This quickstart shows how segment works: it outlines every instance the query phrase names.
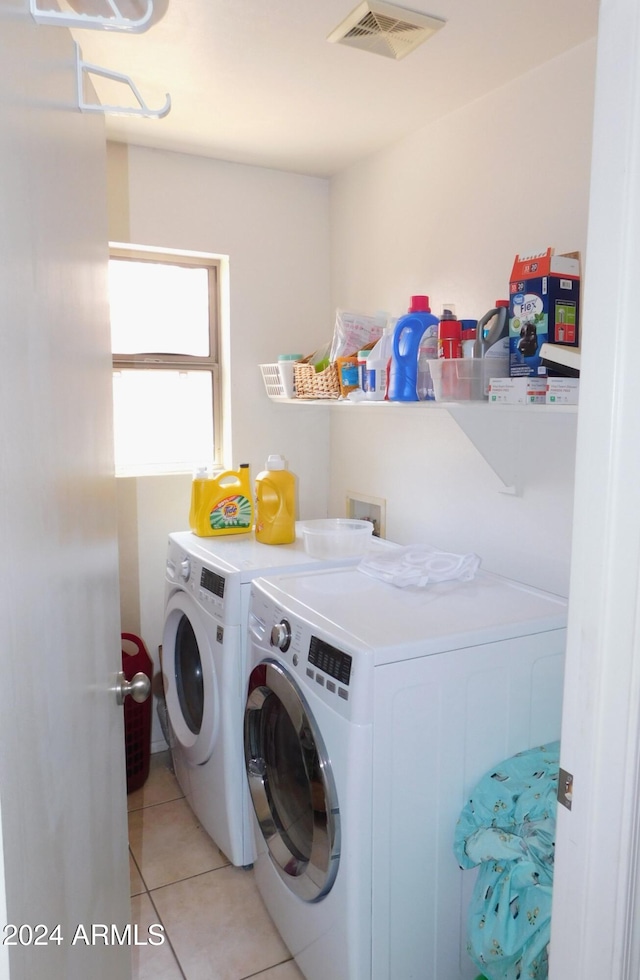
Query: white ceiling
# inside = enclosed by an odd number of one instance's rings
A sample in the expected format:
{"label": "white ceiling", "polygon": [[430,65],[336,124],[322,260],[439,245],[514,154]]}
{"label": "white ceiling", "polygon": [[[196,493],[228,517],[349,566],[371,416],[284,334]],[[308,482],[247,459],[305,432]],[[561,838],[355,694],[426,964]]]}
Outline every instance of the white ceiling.
{"label": "white ceiling", "polygon": [[[108,114],[107,132],[110,139],[322,177],[328,177],[364,157],[596,35],[599,0],[410,0],[402,6],[447,20],[445,27],[401,61],[326,42],[327,35],[353,10],[356,0],[156,0],[155,22],[147,32],[135,35],[91,30],[73,30],[84,61],[130,76],[150,109],[161,108],[169,92],[173,108],[163,120]],[[91,75],[102,103],[122,104],[128,89]],[[68,0],[79,10],[107,0]],[[126,3],[145,5],[142,0],[116,0],[124,12]],[[572,107],[562,104],[558,111],[570,111]]]}

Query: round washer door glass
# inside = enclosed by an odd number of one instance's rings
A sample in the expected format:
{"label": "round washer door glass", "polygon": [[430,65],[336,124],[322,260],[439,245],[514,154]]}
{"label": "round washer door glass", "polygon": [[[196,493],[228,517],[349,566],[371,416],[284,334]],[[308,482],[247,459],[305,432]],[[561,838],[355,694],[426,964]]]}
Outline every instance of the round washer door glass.
{"label": "round washer door glass", "polygon": [[178,623],[175,642],[175,675],[177,694],[183,716],[188,728],[194,735],[198,735],[201,729],[204,711],[204,692],[202,663],[197,641],[190,620],[183,614]]}
{"label": "round washer door glass", "polygon": [[245,758],[252,801],[261,830],[278,873],[290,889],[303,900],[314,901],[324,896],[332,887],[337,871],[340,854],[340,820],[334,780],[324,744],[304,698],[292,677],[276,662],[267,659],[251,673],[245,716]]}
{"label": "round washer door glass", "polygon": [[207,621],[191,596],[185,592],[177,592],[166,605],[163,638],[163,668],[167,709],[173,732],[188,762],[193,765],[203,764],[210,759],[220,724],[220,713],[218,679],[214,662],[212,624]]}

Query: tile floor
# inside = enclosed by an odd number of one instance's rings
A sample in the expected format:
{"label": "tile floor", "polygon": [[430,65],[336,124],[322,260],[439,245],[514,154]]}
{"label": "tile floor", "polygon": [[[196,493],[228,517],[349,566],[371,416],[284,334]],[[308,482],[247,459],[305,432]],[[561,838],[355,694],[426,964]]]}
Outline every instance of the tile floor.
{"label": "tile floor", "polygon": [[253,872],[232,867],[200,826],[185,800],[171,769],[169,752],[152,754],[149,778],[142,788],[128,796],[132,921],[138,924],[138,934],[146,937],[149,924],[161,923],[167,939],[162,946],[133,946],[133,980],[244,980],[251,977],[260,980],[302,980],[302,976],[271,922],[254,884]]}

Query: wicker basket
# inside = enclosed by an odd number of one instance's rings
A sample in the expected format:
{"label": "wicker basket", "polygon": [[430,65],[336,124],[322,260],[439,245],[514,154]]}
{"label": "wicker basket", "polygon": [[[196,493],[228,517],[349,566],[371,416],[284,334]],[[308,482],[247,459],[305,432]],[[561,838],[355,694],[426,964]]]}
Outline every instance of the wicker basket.
{"label": "wicker basket", "polygon": [[323,399],[338,398],[340,394],[337,365],[331,362],[323,371],[316,372],[314,365],[304,361],[294,363],[294,370],[296,397],[300,398]]}

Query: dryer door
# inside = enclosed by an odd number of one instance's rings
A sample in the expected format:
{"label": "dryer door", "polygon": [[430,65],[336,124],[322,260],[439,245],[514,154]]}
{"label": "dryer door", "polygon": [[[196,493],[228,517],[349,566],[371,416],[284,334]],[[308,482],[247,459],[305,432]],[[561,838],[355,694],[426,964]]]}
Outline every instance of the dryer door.
{"label": "dryer door", "polygon": [[337,872],[340,854],[340,819],[335,784],[325,746],[304,697],[293,679],[281,665],[269,658],[252,670],[245,713],[245,758],[252,800],[258,822],[276,869],[290,890],[307,902],[321,899],[331,888]]}
{"label": "dryer door", "polygon": [[218,683],[214,660],[212,631],[216,629],[216,622],[201,609],[187,592],[179,591],[171,597],[166,607],[163,640],[163,661],[167,709],[172,729],[189,763],[199,765],[207,762],[211,755],[219,727],[220,711]]}

